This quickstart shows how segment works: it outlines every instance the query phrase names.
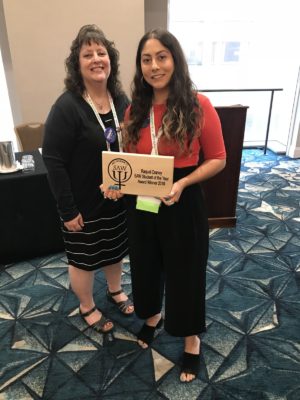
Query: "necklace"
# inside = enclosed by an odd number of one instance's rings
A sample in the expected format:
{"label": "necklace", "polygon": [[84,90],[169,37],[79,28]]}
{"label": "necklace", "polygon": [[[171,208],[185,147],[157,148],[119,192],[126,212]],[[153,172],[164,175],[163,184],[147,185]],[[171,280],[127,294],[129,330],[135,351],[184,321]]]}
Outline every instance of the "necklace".
{"label": "necklace", "polygon": [[98,107],[101,112],[108,104],[107,103],[107,99],[106,97],[104,101],[99,103],[100,102],[97,102],[93,97],[92,99],[93,103]]}

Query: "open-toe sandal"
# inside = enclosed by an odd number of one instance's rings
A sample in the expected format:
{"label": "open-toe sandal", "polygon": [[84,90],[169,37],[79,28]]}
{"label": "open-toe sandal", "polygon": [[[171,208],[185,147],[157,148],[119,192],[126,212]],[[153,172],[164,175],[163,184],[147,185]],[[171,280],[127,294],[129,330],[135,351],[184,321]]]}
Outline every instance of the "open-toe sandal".
{"label": "open-toe sandal", "polygon": [[123,315],[128,316],[133,314],[134,310],[130,311],[132,312],[127,312],[127,311],[131,305],[132,307],[133,305],[132,301],[128,298],[127,300],[120,301],[116,301],[114,298],[114,296],[116,296],[124,292],[122,288],[121,290],[120,290],[116,292],[109,292],[111,291],[107,290],[107,299],[119,308],[119,309]]}
{"label": "open-toe sandal", "polygon": [[161,318],[157,324],[157,325],[153,327],[148,325],[145,322],[141,329],[137,335],[138,340],[139,340],[145,343],[149,346],[152,342],[154,339],[155,331],[163,326],[163,318]]}
{"label": "open-toe sandal", "polygon": [[79,307],[79,312],[81,317],[85,322],[88,326],[90,328],[94,330],[98,333],[106,333],[110,332],[113,328],[113,324],[111,328],[105,329],[105,325],[113,322],[110,320],[105,318],[103,314],[102,315],[100,319],[91,325],[88,324],[85,318],[92,314],[93,312],[97,310],[97,308],[95,305],[92,309],[84,313],[82,313]]}
{"label": "open-toe sandal", "polygon": [[199,372],[200,366],[200,354],[193,354],[185,352],[184,351],[183,356],[181,368],[180,375],[183,373],[187,374],[191,374],[195,376],[195,378],[194,378],[189,381],[182,381],[187,383],[193,381],[197,376]]}

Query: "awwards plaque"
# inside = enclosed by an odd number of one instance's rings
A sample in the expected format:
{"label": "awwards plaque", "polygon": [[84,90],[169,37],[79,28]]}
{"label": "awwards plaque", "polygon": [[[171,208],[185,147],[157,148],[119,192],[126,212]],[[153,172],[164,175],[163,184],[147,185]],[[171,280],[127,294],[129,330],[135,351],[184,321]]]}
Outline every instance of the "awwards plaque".
{"label": "awwards plaque", "polygon": [[123,193],[141,195],[161,197],[170,193],[173,183],[173,179],[174,157],[168,156],[151,155],[102,151],[103,185],[105,190],[110,188],[119,190]]}

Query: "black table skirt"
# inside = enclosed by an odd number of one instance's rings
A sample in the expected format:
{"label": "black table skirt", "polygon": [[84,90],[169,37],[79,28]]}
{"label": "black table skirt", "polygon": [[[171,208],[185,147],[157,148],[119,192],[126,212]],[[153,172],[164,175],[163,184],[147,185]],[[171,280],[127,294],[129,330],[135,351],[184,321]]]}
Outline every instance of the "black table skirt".
{"label": "black table skirt", "polygon": [[23,154],[33,154],[35,161],[35,171],[25,173],[21,171],[8,174],[0,174],[0,265],[24,260],[36,257],[48,255],[63,250],[63,242],[60,227],[60,223],[55,202],[48,183],[47,176],[47,172],[41,155],[39,151],[16,153],[16,159],[20,161]]}

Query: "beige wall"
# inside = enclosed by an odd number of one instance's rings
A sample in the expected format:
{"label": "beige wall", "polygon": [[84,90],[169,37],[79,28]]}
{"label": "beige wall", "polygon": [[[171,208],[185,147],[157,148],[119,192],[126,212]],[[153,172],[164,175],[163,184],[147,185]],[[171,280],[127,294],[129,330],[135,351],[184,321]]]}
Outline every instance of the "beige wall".
{"label": "beige wall", "polygon": [[[131,80],[133,75],[135,55],[138,42],[140,38],[144,33],[144,0],[110,0],[106,2],[97,0],[0,0],[3,7],[3,13],[0,23],[4,30],[3,21],[6,26],[6,32],[1,32],[1,47],[5,49],[4,60],[6,75],[12,77],[8,82],[10,97],[13,108],[19,112],[13,112],[15,124],[30,121],[44,121],[52,104],[63,89],[63,81],[65,76],[64,61],[68,54],[71,43],[82,24],[94,23],[101,27],[109,39],[114,40],[116,46],[120,52],[121,77],[124,88],[128,94]],[[7,41],[7,49],[3,42]]]}
{"label": "beige wall", "polygon": [[152,29],[157,28],[161,28],[168,29],[168,0],[145,0],[145,30],[146,32]]}

